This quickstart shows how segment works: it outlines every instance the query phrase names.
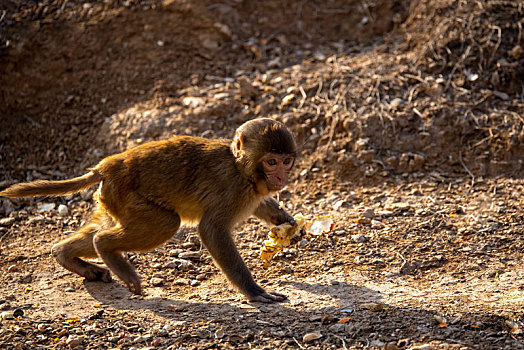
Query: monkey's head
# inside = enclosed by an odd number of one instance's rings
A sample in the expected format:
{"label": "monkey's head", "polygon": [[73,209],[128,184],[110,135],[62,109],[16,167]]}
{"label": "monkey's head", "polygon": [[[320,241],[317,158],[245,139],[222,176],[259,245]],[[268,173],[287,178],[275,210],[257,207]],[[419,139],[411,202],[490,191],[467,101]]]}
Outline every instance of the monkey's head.
{"label": "monkey's head", "polygon": [[293,136],[289,130],[281,123],[269,118],[261,118],[249,121],[240,126],[236,131],[234,139],[231,146],[231,149],[241,172],[254,184],[256,192],[264,195],[272,192],[281,190],[287,182],[288,175],[293,166],[296,155],[296,144]]}

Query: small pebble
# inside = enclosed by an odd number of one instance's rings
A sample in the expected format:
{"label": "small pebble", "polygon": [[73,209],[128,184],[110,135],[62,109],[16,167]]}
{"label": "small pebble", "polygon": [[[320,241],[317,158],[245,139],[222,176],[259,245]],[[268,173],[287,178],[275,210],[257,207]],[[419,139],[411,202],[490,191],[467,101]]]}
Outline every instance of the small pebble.
{"label": "small pebble", "polygon": [[303,336],[303,341],[305,342],[309,342],[322,338],[322,334],[319,332],[310,332],[312,333],[308,333]]}
{"label": "small pebble", "polygon": [[379,340],[374,340],[372,341],[371,341],[369,345],[371,346],[369,347],[383,348],[385,344],[385,343]]}
{"label": "small pebble", "polygon": [[187,252],[179,254],[179,258],[184,259],[193,259],[197,260],[200,259],[201,256],[201,252],[195,251],[189,251],[191,252]]}
{"label": "small pebble", "polygon": [[331,332],[338,333],[343,332],[346,326],[346,325],[339,323],[337,323],[332,325],[328,328]]}
{"label": "small pebble", "polygon": [[13,312],[11,311],[5,311],[0,314],[1,319],[5,320],[9,320],[14,319]]}
{"label": "small pebble", "polygon": [[69,214],[69,210],[67,206],[62,204],[60,204],[57,210],[59,215],[62,216],[67,216]]}
{"label": "small pebble", "polygon": [[385,266],[387,264],[384,261],[384,260],[377,258],[375,259],[371,262],[375,265]]}
{"label": "small pebble", "polygon": [[335,320],[335,318],[331,315],[323,315],[321,318],[322,325],[323,324],[330,324],[334,322]]}
{"label": "small pebble", "polygon": [[383,310],[384,308],[384,304],[378,303],[365,303],[361,305],[360,304],[360,308],[369,310],[373,312],[377,312]]}
{"label": "small pebble", "polygon": [[27,225],[31,225],[42,222],[45,220],[45,217],[41,216],[32,216],[34,217],[30,217],[27,222]]}
{"label": "small pebble", "polygon": [[182,247],[186,249],[191,249],[196,248],[196,245],[192,242],[186,242],[182,244]]}
{"label": "small pebble", "polygon": [[24,274],[26,275],[21,276],[19,281],[22,283],[31,283],[33,279],[32,280],[32,276],[29,272],[28,274]]}
{"label": "small pebble", "polygon": [[80,345],[82,345],[83,339],[83,338],[76,336],[71,335],[67,338],[66,343],[69,347],[74,348]]}
{"label": "small pebble", "polygon": [[10,217],[6,217],[8,218],[4,218],[0,219],[0,226],[10,226],[14,223],[15,219],[16,218]]}
{"label": "small pebble", "polygon": [[321,315],[313,315],[309,317],[309,321],[312,322],[316,322],[321,321],[322,317]]}
{"label": "small pebble", "polygon": [[303,239],[299,242],[298,246],[299,248],[303,248],[308,245],[309,241],[307,239]]}
{"label": "small pebble", "polygon": [[185,271],[193,269],[195,267],[193,263],[191,261],[183,259],[174,259],[165,265],[167,266],[165,267],[169,268],[181,270]]}
{"label": "small pebble", "polygon": [[262,305],[262,306],[259,307],[259,310],[264,313],[270,312],[268,311],[270,310],[266,307]]}
{"label": "small pebble", "polygon": [[188,285],[190,284],[190,280],[186,278],[181,278],[176,280],[172,283],[175,285],[177,285],[181,286]]}
{"label": "small pebble", "polygon": [[8,267],[7,272],[10,273],[18,272],[18,267],[16,265],[12,265]]}
{"label": "small pebble", "polygon": [[343,207],[347,205],[347,202],[344,200],[338,200],[338,201],[334,203],[333,208],[334,210],[338,210]]}
{"label": "small pebble", "polygon": [[362,214],[363,217],[371,219],[375,217],[375,212],[373,208],[367,208]]}
{"label": "small pebble", "polygon": [[368,241],[368,238],[365,236],[361,234],[353,234],[355,235],[351,235],[351,241],[355,243],[364,243]]}
{"label": "small pebble", "polygon": [[154,277],[152,279],[151,277],[150,284],[153,286],[159,286],[163,285],[164,281],[162,278]]}

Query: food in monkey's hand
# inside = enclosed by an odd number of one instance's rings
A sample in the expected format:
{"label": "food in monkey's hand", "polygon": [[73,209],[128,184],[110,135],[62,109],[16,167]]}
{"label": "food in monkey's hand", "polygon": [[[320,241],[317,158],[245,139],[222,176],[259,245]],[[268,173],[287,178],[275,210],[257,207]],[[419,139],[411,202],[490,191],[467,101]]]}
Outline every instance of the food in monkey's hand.
{"label": "food in monkey's hand", "polygon": [[308,222],[300,213],[293,217],[297,225],[294,226],[289,223],[285,223],[273,227],[268,234],[268,240],[265,240],[262,248],[260,257],[263,263],[263,267],[267,270],[274,255],[285,247],[289,246],[294,239],[300,237],[302,231],[317,236],[323,233],[329,232],[333,226],[333,222],[330,216],[324,216],[318,217]]}
{"label": "food in monkey's hand", "polygon": [[305,218],[299,214],[294,217],[297,226],[294,226],[289,223],[284,223],[280,225],[272,227],[268,235],[269,239],[264,241],[264,245],[261,249],[261,255],[260,257],[263,262],[263,266],[266,270],[270,265],[270,261],[277,252],[290,245],[292,238],[300,235],[300,231],[304,228],[305,222]]}

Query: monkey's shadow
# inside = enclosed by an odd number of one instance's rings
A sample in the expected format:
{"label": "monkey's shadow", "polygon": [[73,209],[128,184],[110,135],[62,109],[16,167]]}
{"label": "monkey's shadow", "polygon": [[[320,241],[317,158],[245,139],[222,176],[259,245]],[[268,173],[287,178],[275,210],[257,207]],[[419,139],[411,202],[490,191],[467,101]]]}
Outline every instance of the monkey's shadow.
{"label": "monkey's shadow", "polygon": [[[289,285],[292,289],[282,292],[288,295],[289,300],[281,303],[240,303],[234,299],[218,299],[213,301],[174,299],[161,296],[157,297],[153,295],[154,289],[149,288],[145,289],[148,294],[144,298],[138,297],[132,297],[129,291],[117,281],[110,283],[84,281],[85,288],[92,297],[104,305],[109,305],[115,309],[124,310],[149,311],[161,317],[176,319],[183,315],[184,320],[189,320],[197,322],[202,320],[202,315],[251,314],[263,314],[269,311],[269,316],[274,312],[279,312],[291,317],[303,317],[302,313],[307,313],[312,311],[332,307],[343,309],[348,308],[355,308],[358,304],[371,301],[381,301],[380,292],[361,286],[353,285],[342,282],[336,285],[319,283],[313,283],[290,281],[281,281],[279,285]],[[290,303],[296,303],[305,300],[304,310],[300,311],[301,307],[291,307]],[[316,306],[308,301],[317,298],[324,300]],[[305,292],[307,300],[303,299]]]}
{"label": "monkey's shadow", "polygon": [[83,284],[90,295],[99,302],[119,310],[130,310],[143,311],[148,310],[164,317],[169,317],[169,312],[176,313],[177,310],[185,310],[190,311],[187,306],[194,305],[198,305],[207,304],[204,302],[193,302],[181,299],[172,299],[166,296],[154,296],[155,292],[154,288],[144,288],[145,296],[135,296],[131,294],[127,288],[115,280],[110,283],[99,282],[95,282],[84,280]]}

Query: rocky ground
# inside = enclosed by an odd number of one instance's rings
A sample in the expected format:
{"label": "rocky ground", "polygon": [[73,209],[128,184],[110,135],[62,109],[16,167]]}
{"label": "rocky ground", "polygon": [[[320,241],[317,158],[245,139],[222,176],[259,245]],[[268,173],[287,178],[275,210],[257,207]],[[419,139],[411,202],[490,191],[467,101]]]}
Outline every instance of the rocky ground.
{"label": "rocky ground", "polygon": [[288,295],[289,301],[277,304],[248,304],[234,291],[211,261],[192,228],[185,228],[165,245],[147,254],[128,254],[143,279],[145,296],[133,297],[118,280],[110,284],[87,282],[61,268],[49,254],[51,245],[75,231],[90,215],[92,190],[64,198],[0,199],[0,347],[8,349],[72,348],[77,349],[147,348],[192,349],[248,348],[263,349],[524,349],[523,323],[524,141],[524,57],[523,44],[524,6],[516,1],[286,1],[106,1],[100,2],[53,0],[36,2],[6,0],[0,6],[0,188],[16,182],[38,179],[62,179],[81,174],[105,155],[176,133],[210,137],[232,137],[234,129],[244,121],[264,115],[283,121],[296,133],[301,154],[289,185],[279,196],[289,212],[311,217],[329,214],[334,221],[333,231],[319,236],[307,235],[277,255],[267,271],[258,257],[269,228],[252,218],[237,228],[236,241],[244,258],[262,286]]}

